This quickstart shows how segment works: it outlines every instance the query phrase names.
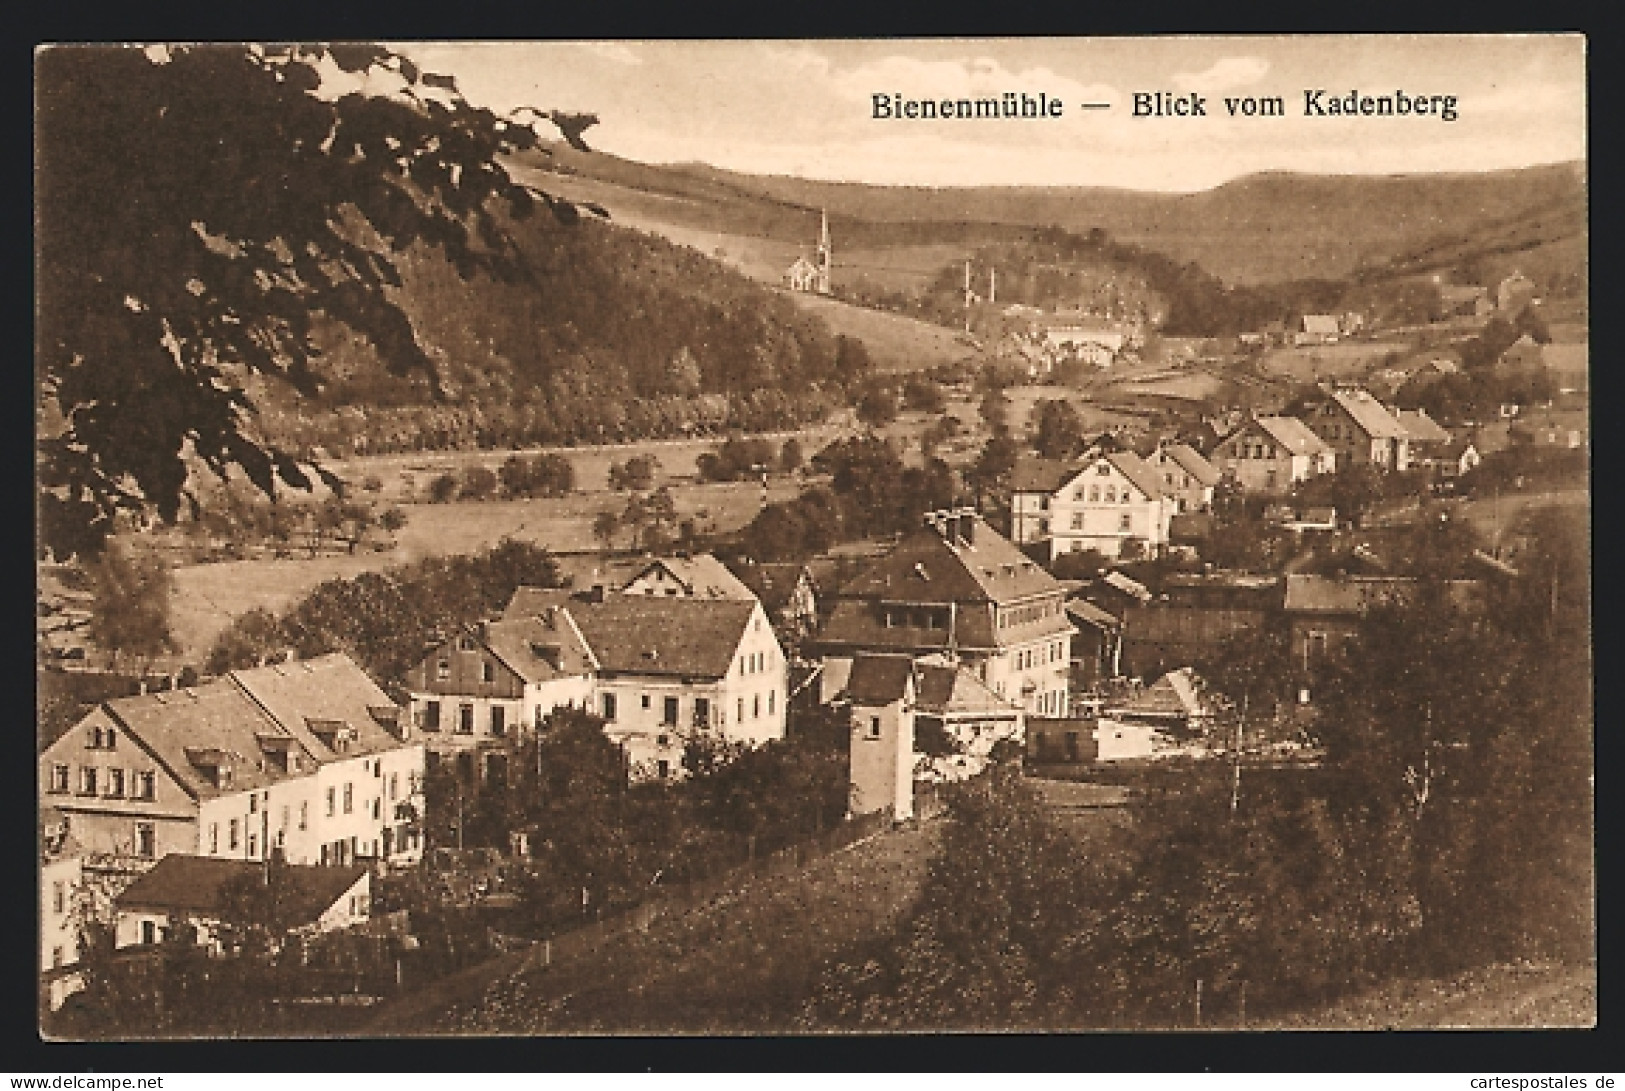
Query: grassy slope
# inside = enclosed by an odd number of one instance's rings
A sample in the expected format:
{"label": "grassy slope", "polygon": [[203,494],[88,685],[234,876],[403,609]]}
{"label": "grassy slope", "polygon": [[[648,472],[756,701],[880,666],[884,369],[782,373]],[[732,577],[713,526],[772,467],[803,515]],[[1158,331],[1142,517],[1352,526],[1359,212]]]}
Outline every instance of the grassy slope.
{"label": "grassy slope", "polygon": [[1316,1011],[1259,1024],[1254,1028],[1364,1030],[1443,1028],[1573,1028],[1597,1025],[1597,975],[1595,966],[1569,966],[1551,962],[1487,966],[1450,979],[1421,979],[1391,983]]}
{"label": "grassy slope", "polygon": [[683,916],[656,922],[649,931],[618,940],[565,966],[521,969],[475,1004],[452,995],[437,1018],[414,1021],[413,1029],[457,1033],[752,1033],[793,1030],[792,1022],[820,964],[857,942],[884,933],[915,898],[940,833],[940,823],[929,822],[886,834],[816,861],[789,879],[759,879]]}

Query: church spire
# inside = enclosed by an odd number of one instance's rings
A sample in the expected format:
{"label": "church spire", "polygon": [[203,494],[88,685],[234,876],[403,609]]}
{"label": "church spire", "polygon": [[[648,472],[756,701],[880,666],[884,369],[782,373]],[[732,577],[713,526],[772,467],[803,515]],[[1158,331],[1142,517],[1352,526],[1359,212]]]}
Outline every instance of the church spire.
{"label": "church spire", "polygon": [[824,294],[829,294],[831,287],[830,277],[832,261],[832,251],[826,210],[821,209],[821,228],[817,251],[817,263],[819,267],[818,282],[818,290]]}

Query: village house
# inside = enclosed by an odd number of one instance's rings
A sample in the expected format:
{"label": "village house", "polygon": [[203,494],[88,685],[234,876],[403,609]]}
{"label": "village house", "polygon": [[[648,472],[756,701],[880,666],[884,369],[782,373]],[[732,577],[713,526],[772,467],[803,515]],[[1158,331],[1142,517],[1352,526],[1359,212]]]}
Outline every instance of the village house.
{"label": "village house", "polygon": [[1160,477],[1163,495],[1174,503],[1174,514],[1205,511],[1211,507],[1215,487],[1221,476],[1217,468],[1192,447],[1183,443],[1169,443],[1160,445],[1147,461]]}
{"label": "village house", "polygon": [[648,563],[623,585],[620,593],[680,597],[753,601],[758,597],[726,566],[712,554],[656,558]]}
{"label": "village house", "polygon": [[545,718],[559,707],[591,708],[596,660],[567,608],[550,604],[537,615],[496,620],[472,625],[432,650],[406,674],[411,719],[425,745],[431,766],[449,758],[462,763],[462,775],[485,778],[497,772],[515,741],[540,728]]}
{"label": "village house", "polygon": [[1175,574],[1165,578],[1162,596],[1133,602],[1123,607],[1121,672],[1136,677],[1148,677],[1211,657],[1226,642],[1246,633],[1260,631],[1280,609],[1283,591],[1280,577],[1234,573]]}
{"label": "village house", "polygon": [[1197,678],[1189,666],[1167,672],[1151,685],[1107,706],[1097,720],[1094,732],[1097,762],[1145,759],[1155,757],[1180,745],[1198,742],[1211,718],[1211,711],[1199,695]]}
{"label": "village house", "polygon": [[105,701],[40,754],[41,807],[57,807],[86,851],[150,864],[174,852],[260,861],[275,853],[295,863],[346,864],[366,858],[407,864],[420,854],[424,750],[397,706],[346,655],[334,654],[239,671],[202,685]]}
{"label": "village house", "polygon": [[1124,555],[1127,543],[1135,540],[1146,555],[1154,555],[1168,543],[1169,523],[1175,508],[1174,500],[1164,494],[1157,472],[1133,451],[1117,451],[1089,457],[1053,495],[1050,502],[1050,561],[1065,553],[1094,549],[1111,558]]}
{"label": "village house", "polygon": [[[860,815],[888,809],[899,822],[913,815],[913,784],[918,779],[937,781],[960,779],[981,772],[998,740],[1024,744],[1024,716],[1020,706],[994,693],[970,671],[938,654],[917,659],[905,653],[859,653],[852,658],[844,683],[832,701],[848,708],[852,726],[850,740],[851,814]],[[933,758],[915,752],[919,729],[928,725],[938,727],[962,749],[958,755]]]}
{"label": "village house", "polygon": [[790,562],[759,562],[746,559],[730,565],[729,569],[737,578],[761,603],[785,646],[795,650],[816,627],[818,620],[817,584],[807,565]]}
{"label": "village house", "polygon": [[1403,471],[1409,468],[1411,459],[1411,438],[1404,426],[1369,392],[1359,388],[1332,388],[1324,401],[1307,409],[1305,423],[1336,453],[1336,466],[1344,467],[1367,464],[1393,471]]}
{"label": "village house", "polygon": [[1050,535],[1050,506],[1053,495],[1077,472],[1075,461],[1043,458],[1023,452],[1019,455],[1010,475],[1011,509],[1010,540],[1022,546],[1047,540]]}
{"label": "village house", "polygon": [[[216,954],[223,953],[220,931],[225,914],[225,899],[232,887],[246,882],[271,883],[268,863],[174,853],[164,858],[116,897],[115,948],[164,943],[175,926],[191,927],[196,943]],[[363,924],[370,918],[371,872],[363,866],[329,866],[287,865],[277,868],[278,908],[292,933],[308,934],[339,930]]]}
{"label": "village house", "polygon": [[574,595],[566,591],[520,587],[503,613],[507,620],[542,617],[550,607],[567,612],[595,664],[590,681],[591,709],[605,720],[605,734],[624,750],[634,779],[679,776],[684,747],[695,734],[708,734],[726,741],[756,745],[784,737],[788,684],[787,657],[759,601],[640,594]]}
{"label": "village house", "polygon": [[1532,303],[1539,302],[1535,297],[1537,289],[1535,283],[1516,269],[1512,274],[1500,281],[1496,291],[1496,306],[1499,311],[1509,314],[1515,313]]}
{"label": "village house", "polygon": [[1337,342],[1342,332],[1338,316],[1329,314],[1305,314],[1300,317],[1299,326],[1292,337],[1295,345],[1328,344]]}
{"label": "village house", "polygon": [[1122,649],[1122,620],[1084,598],[1069,599],[1066,605],[1067,615],[1077,629],[1071,643],[1071,679],[1074,686],[1084,688],[1121,673]]}
{"label": "village house", "polygon": [[928,513],[924,527],[905,538],[837,591],[830,614],[815,639],[824,661],[821,700],[832,699],[852,658],[862,652],[890,652],[921,656],[936,652],[965,665],[997,695],[1018,702],[1027,714],[1053,714],[1068,707],[1068,642],[1074,630],[1064,613],[1063,588],[1052,576],[991,528],[971,509]]}
{"label": "village house", "polygon": [[[1306,574],[1287,574],[1282,607],[1290,627],[1290,645],[1293,657],[1306,671],[1328,657],[1343,654],[1350,642],[1360,635],[1363,619],[1372,610],[1382,606],[1405,604],[1417,593],[1417,582],[1409,576],[1322,576]],[[1475,581],[1458,580],[1447,583],[1448,594],[1459,605],[1473,605],[1481,586]]]}
{"label": "village house", "polygon": [[1494,312],[1496,305],[1495,298],[1491,296],[1487,287],[1480,285],[1460,285],[1438,284],[1441,306],[1446,317],[1461,316],[1483,317]]}
{"label": "village house", "polygon": [[1262,416],[1246,420],[1214,447],[1211,462],[1234,480],[1244,492],[1266,495],[1280,495],[1290,491],[1293,485],[1317,474],[1333,472],[1336,462],[1333,451],[1322,439],[1296,418],[1281,416]]}
{"label": "village house", "polygon": [[39,844],[40,952],[39,968],[42,998],[52,1011],[58,1009],[67,997],[84,986],[78,968],[81,951],[81,928],[84,923],[83,901],[84,857],[83,849],[67,830],[61,815],[54,807],[41,815]]}
{"label": "village house", "polygon": [[1127,336],[1122,330],[1103,324],[1052,325],[1043,331],[1043,343],[1045,354],[1051,365],[1071,358],[1098,368],[1109,368],[1124,349]]}

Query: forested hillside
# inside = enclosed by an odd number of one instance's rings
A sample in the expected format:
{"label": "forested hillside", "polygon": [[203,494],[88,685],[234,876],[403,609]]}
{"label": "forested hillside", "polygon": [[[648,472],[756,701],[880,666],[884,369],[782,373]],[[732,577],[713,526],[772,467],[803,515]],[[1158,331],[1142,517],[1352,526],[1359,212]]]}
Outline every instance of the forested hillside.
{"label": "forested hillside", "polygon": [[832,335],[821,320],[692,249],[596,220],[567,225],[538,217],[510,226],[519,243],[526,274],[513,282],[463,276],[437,253],[419,245],[404,259],[398,298],[438,375],[401,377],[387,371],[371,345],[332,324],[321,329],[323,391],[313,400],[269,385],[262,393],[265,425],[275,439],[293,447],[366,452],[612,441],[733,427],[762,429],[791,426],[823,415],[870,367],[861,344]]}

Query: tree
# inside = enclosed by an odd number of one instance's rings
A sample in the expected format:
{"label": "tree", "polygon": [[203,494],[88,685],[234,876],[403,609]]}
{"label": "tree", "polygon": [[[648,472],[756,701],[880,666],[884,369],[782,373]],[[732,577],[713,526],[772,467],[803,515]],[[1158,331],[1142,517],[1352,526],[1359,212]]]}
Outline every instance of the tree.
{"label": "tree", "polygon": [[1054,459],[1066,459],[1076,454],[1082,449],[1084,442],[1084,432],[1082,419],[1071,403],[1064,400],[1043,400],[1037,406],[1037,422],[1034,448],[1044,457]]}
{"label": "tree", "polygon": [[510,498],[518,499],[530,496],[534,487],[531,462],[517,454],[509,456],[502,464],[497,473],[504,494]]}
{"label": "tree", "polygon": [[591,528],[594,538],[599,541],[603,549],[608,550],[612,548],[614,537],[621,524],[620,519],[614,511],[605,510],[600,512],[594,517]]}
{"label": "tree", "polygon": [[432,480],[429,487],[429,496],[432,503],[447,503],[455,497],[459,488],[459,484],[455,476],[449,473],[443,473]]}
{"label": "tree", "polygon": [[130,655],[144,661],[177,649],[170,627],[171,576],[167,564],[156,554],[135,552],[126,546],[116,544],[107,548],[87,569],[93,597],[89,634],[97,644],[115,655]]}
{"label": "tree", "polygon": [[[389,289],[401,283],[395,256],[418,242],[440,249],[466,279],[478,273],[513,282],[529,275],[506,225],[531,214],[539,193],[509,177],[499,154],[541,148],[534,130],[467,104],[449,78],[420,72],[408,58],[376,45],[46,49],[35,60],[39,404],[53,409],[54,425],[41,436],[38,482],[41,541],[61,556],[98,550],[119,510],[151,510],[170,522],[189,499],[187,457],[222,475],[235,465],[263,492],[311,486],[307,468],[254,433],[247,374],[282,378],[305,394],[316,392],[314,316],[321,312],[363,336],[398,374],[438,375]],[[576,207],[544,193],[538,196],[564,221],[578,217]],[[387,92],[363,93],[343,88],[364,77]]]}
{"label": "tree", "polygon": [[781,449],[779,457],[779,467],[783,473],[792,474],[801,469],[805,461],[802,445],[796,437],[792,436],[786,439]]}
{"label": "tree", "polygon": [[575,473],[573,463],[565,456],[555,453],[539,455],[530,466],[530,479],[532,488],[547,496],[556,497],[570,494],[575,488]]}
{"label": "tree", "polygon": [[908,408],[926,413],[939,414],[945,410],[945,399],[941,386],[932,380],[913,374],[905,380],[903,388],[903,399]]}
{"label": "tree", "polygon": [[1009,425],[1010,400],[1000,388],[994,387],[987,390],[979,407],[979,411],[986,425],[995,432],[1007,429]]}
{"label": "tree", "polygon": [[498,485],[497,475],[486,467],[477,464],[467,467],[463,472],[459,495],[463,499],[484,500],[488,499],[496,493]]}
{"label": "tree", "polygon": [[378,519],[380,527],[391,534],[399,533],[407,524],[408,517],[404,509],[397,505],[391,505],[380,513]]}
{"label": "tree", "polygon": [[867,384],[856,404],[856,413],[859,421],[873,428],[882,427],[894,421],[897,416],[897,396],[895,390],[882,382],[876,381]]}
{"label": "tree", "polygon": [[986,494],[998,495],[1003,491],[1015,466],[1019,451],[1018,446],[1007,430],[999,430],[988,440],[976,462],[966,475],[968,483],[975,489],[979,498]]}
{"label": "tree", "polygon": [[206,660],[206,669],[211,674],[219,675],[231,670],[251,668],[260,665],[266,656],[282,651],[288,646],[289,640],[275,614],[263,607],[256,607],[237,617],[218,637]]}
{"label": "tree", "polygon": [[642,455],[629,458],[624,464],[612,463],[609,470],[609,486],[616,491],[645,491],[653,487],[654,474],[659,465],[659,459],[652,455]]}

